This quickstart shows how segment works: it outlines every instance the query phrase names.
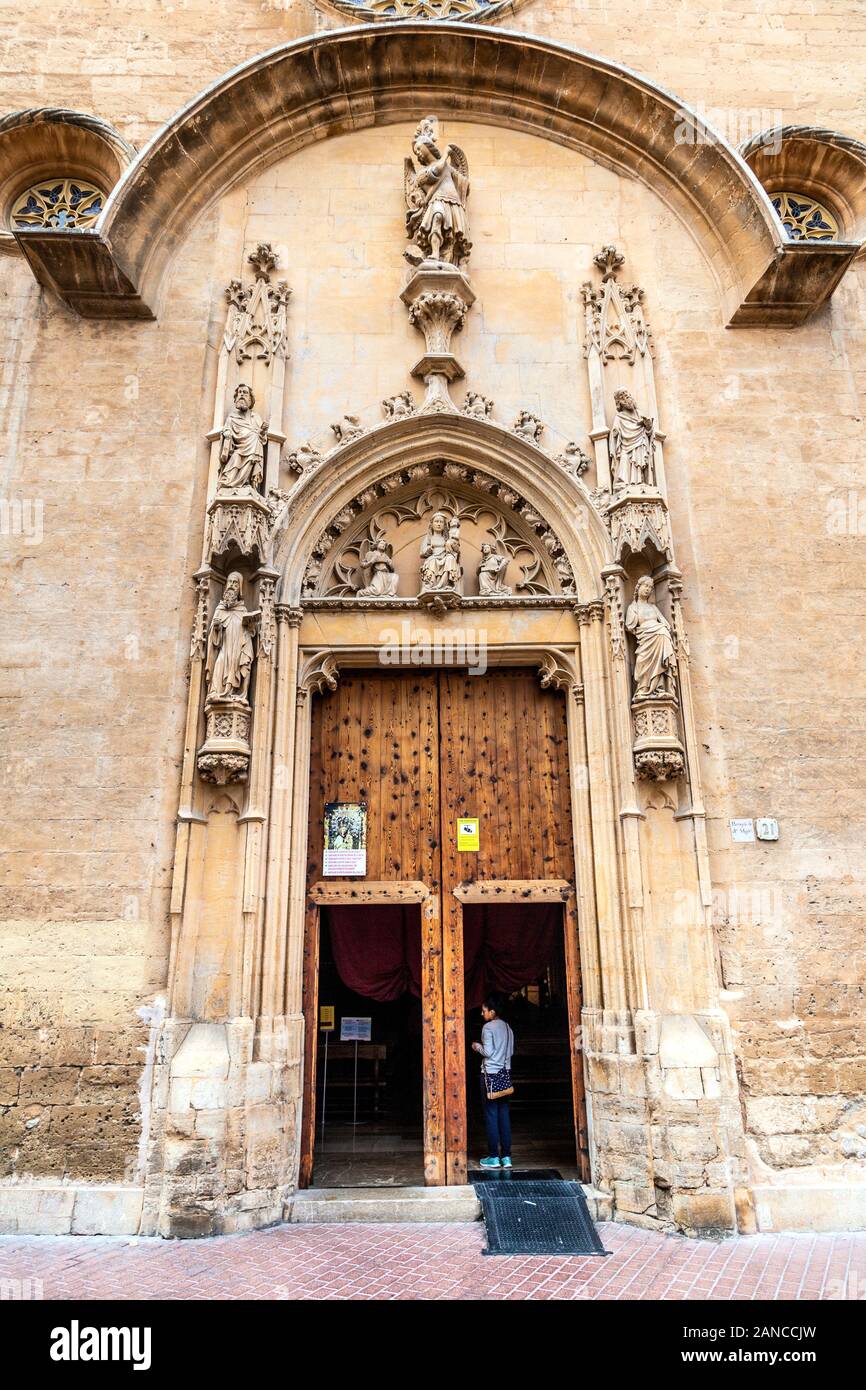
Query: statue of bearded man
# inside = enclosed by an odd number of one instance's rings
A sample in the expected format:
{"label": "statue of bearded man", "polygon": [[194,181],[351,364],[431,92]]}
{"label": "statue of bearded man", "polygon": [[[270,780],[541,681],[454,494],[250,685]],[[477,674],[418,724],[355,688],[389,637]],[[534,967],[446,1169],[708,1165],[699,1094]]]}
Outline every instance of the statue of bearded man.
{"label": "statue of bearded man", "polygon": [[613,484],[615,489],[635,484],[655,484],[654,456],[655,450],[654,424],[651,418],[641,416],[633,396],[628,391],[618,390],[614,397],[616,412],[609,436],[609,447],[612,464]]}
{"label": "statue of bearded man", "polygon": [[250,387],[241,382],[234,392],[234,408],[227,416],[221,432],[220,463],[218,483],[220,488],[235,489],[250,486],[256,490],[260,489],[264,472],[264,448],[267,442],[268,427],[254,411],[255,398]]}

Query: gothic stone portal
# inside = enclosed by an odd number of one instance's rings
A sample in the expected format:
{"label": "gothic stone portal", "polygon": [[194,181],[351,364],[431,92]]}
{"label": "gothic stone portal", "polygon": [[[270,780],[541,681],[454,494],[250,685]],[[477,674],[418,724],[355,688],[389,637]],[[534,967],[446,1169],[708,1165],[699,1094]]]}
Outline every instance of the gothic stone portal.
{"label": "gothic stone portal", "polygon": [[[313,714],[305,967],[305,1074],[301,1184],[310,1182],[314,1152],[317,1038],[319,912],[322,904],[422,901],[421,985],[423,1024],[424,1171],[427,1184],[465,1183],[467,1171],[466,1063],[464,1052],[463,914],[481,903],[548,903],[564,922],[569,1039],[579,1038],[580,991],[565,701],[562,691],[541,689],[535,670],[522,667],[473,676],[452,670],[424,673],[373,671],[345,675],[336,690],[317,701]],[[367,878],[341,882],[322,879],[324,805],[337,800],[368,803]],[[589,1177],[582,1052],[571,1046],[571,1070],[578,1168]],[[470,815],[481,821],[479,851],[457,850],[457,818]]]}

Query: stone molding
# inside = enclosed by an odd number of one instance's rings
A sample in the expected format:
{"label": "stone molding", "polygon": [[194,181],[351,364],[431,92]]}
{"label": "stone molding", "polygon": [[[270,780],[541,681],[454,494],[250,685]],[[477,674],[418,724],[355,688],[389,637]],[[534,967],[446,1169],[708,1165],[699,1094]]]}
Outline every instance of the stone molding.
{"label": "stone molding", "polygon": [[429,21],[361,25],[297,40],[258,56],[212,84],[168,122],[120,179],[96,228],[88,234],[26,230],[15,234],[38,280],[85,317],[152,318],[158,313],[162,279],[186,230],[209,204],[256,169],[332,132],[414,118],[420,107],[528,131],[580,150],[653,186],[695,233],[713,269],[723,303],[724,320],[731,325],[794,325],[804,321],[828,298],[858,250],[858,243],[789,242],[765,191],[740,154],[719,136],[696,149],[671,137],[675,126],[698,116],[663,89],[621,65],[552,41],[469,24]]}

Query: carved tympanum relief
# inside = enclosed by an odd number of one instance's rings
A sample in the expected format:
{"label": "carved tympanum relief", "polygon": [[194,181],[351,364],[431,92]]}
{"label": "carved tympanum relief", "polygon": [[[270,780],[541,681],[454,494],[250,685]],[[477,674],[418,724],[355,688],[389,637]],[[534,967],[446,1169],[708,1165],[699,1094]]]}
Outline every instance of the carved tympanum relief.
{"label": "carved tympanum relief", "polygon": [[448,461],[441,465],[419,464],[385,478],[367,488],[342,509],[316,543],[305,573],[301,597],[343,601],[400,599],[426,602],[429,595],[453,605],[465,598],[490,597],[575,595],[574,573],[558,537],[527,500],[491,475]]}

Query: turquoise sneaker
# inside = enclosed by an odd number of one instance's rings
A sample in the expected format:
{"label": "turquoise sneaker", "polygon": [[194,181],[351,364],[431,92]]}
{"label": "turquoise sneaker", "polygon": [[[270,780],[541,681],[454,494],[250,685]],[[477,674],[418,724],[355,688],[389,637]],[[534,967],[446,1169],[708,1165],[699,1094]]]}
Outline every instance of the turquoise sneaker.
{"label": "turquoise sneaker", "polygon": [[501,1165],[498,1157],[485,1157],[480,1160],[479,1166],[484,1169],[499,1169]]}
{"label": "turquoise sneaker", "polygon": [[511,1157],[503,1157],[501,1161],[501,1167],[504,1169],[511,1169],[513,1165]]}

